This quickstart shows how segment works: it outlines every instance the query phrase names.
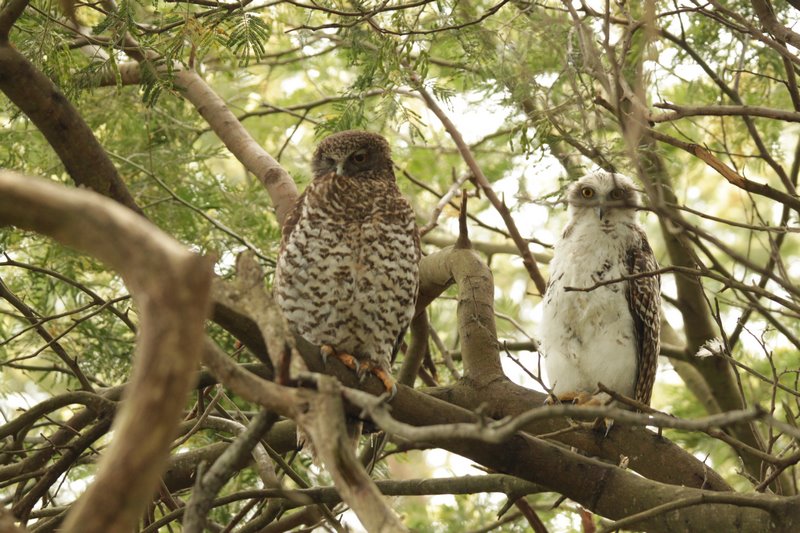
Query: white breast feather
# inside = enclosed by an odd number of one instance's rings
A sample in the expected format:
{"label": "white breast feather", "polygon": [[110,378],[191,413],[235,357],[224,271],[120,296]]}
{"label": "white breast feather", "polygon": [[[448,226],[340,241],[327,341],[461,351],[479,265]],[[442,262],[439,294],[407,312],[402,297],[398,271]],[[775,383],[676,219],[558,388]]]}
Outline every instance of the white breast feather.
{"label": "white breast feather", "polygon": [[557,243],[551,265],[551,282],[545,300],[540,332],[542,352],[545,358],[545,367],[551,388],[556,395],[577,391],[595,392],[598,381],[624,395],[633,396],[637,372],[637,356],[633,322],[626,297],[627,281],[599,287],[589,292],[564,292],[565,287],[587,288],[595,285],[598,281],[616,279],[628,274],[624,259],[636,236],[628,225],[617,224],[611,232],[603,231],[596,221],[587,218],[575,223],[570,234]]}

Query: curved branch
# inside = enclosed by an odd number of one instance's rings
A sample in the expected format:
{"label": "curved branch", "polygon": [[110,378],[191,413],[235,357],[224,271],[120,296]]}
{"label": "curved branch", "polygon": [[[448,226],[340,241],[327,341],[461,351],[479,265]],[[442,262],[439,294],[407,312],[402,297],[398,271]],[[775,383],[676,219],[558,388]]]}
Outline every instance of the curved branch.
{"label": "curved branch", "polygon": [[192,103],[229,150],[249,171],[256,175],[267,190],[274,204],[278,223],[282,225],[284,219],[293,206],[298,194],[296,185],[285,169],[255,141],[221,99],[195,71],[182,70],[176,74],[174,81],[176,87],[182,90],[186,98]]}
{"label": "curved branch", "polygon": [[42,133],[58,155],[75,183],[113,199],[137,213],[141,212],[105,151],[77,110],[58,88],[26,58],[7,42],[0,45],[0,88],[12,102],[22,110]]}
{"label": "curved branch", "polygon": [[114,426],[115,436],[101,462],[95,481],[78,501],[65,521],[64,531],[130,531],[148,501],[168,457],[168,446],[194,378],[203,336],[204,322],[208,312],[212,262],[189,251],[148,222],[112,201],[90,191],[70,189],[44,180],[2,170],[0,174],[0,224],[11,224],[48,235],[65,244],[94,255],[120,272],[140,309],[141,325],[138,335],[132,379]]}
{"label": "curved branch", "polygon": [[772,8],[767,0],[750,0],[756,14],[764,29],[780,40],[790,44],[795,48],[800,49],[800,34],[796,33],[785,26],[778,21]]}
{"label": "curved branch", "polygon": [[112,400],[90,392],[82,391],[73,391],[49,398],[28,409],[21,415],[0,427],[0,439],[13,435],[25,427],[33,423],[42,416],[53,411],[71,404],[81,404],[89,407],[98,412],[112,412],[116,407],[116,402]]}
{"label": "curved branch", "polygon": [[765,183],[761,183],[745,178],[721,161],[705,148],[697,144],[685,142],[649,128],[648,133],[656,140],[666,143],[679,148],[700,159],[720,174],[731,184],[743,190],[769,198],[785,205],[796,211],[800,211],[800,201],[797,197],[774,188]]}
{"label": "curved branch", "polygon": [[0,41],[4,46],[8,41],[8,37],[11,29],[15,22],[22,14],[29,3],[29,0],[12,0],[7,3],[0,13]]}

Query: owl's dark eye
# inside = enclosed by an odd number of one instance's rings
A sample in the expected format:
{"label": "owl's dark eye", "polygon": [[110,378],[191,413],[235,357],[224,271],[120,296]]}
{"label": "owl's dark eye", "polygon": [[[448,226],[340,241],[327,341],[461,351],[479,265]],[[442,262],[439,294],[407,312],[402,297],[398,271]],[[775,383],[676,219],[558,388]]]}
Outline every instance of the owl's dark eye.
{"label": "owl's dark eye", "polygon": [[623,199],[625,193],[624,193],[623,189],[619,188],[615,188],[610,192],[609,197],[613,200],[619,200]]}
{"label": "owl's dark eye", "polygon": [[365,162],[367,158],[366,153],[362,152],[355,152],[357,153],[353,154],[352,158],[355,163],[363,163]]}
{"label": "owl's dark eye", "polygon": [[582,197],[586,199],[594,198],[595,192],[591,187],[583,187],[580,192]]}

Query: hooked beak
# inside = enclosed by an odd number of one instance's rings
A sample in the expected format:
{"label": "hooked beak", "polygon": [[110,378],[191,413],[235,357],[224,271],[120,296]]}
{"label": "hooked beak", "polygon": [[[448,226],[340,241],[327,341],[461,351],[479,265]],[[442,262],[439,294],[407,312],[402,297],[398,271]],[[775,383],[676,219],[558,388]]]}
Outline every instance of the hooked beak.
{"label": "hooked beak", "polygon": [[337,162],[336,167],[336,174],[340,176],[343,176],[343,167],[346,161],[342,160]]}
{"label": "hooked beak", "polygon": [[606,212],[605,206],[600,205],[596,207],[595,206],[595,211],[601,221],[604,219],[604,216]]}

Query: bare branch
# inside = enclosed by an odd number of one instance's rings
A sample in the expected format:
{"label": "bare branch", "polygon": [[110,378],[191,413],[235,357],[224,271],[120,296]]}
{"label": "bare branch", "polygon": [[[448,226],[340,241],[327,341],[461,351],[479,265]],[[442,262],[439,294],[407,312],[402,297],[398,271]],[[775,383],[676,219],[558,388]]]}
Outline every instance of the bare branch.
{"label": "bare branch", "polygon": [[474,176],[477,183],[503,219],[515,244],[518,248],[523,259],[524,264],[540,295],[544,295],[546,288],[546,283],[539,270],[535,260],[531,254],[527,243],[520,234],[512,217],[505,203],[499,199],[474,157],[471,151],[456,127],[425,88],[419,74],[409,69],[409,75],[412,83],[433,113],[437,116],[453,140],[467,165]]}
{"label": "bare branch", "polygon": [[269,193],[276,211],[277,220],[280,225],[292,207],[298,195],[296,185],[284,168],[256,142],[219,97],[195,71],[182,70],[175,75],[175,85],[184,92],[187,99],[194,104],[198,111],[235,157],[251,172],[256,175]]}
{"label": "bare branch", "polygon": [[77,185],[86,187],[115,200],[137,213],[141,212],[105,151],[77,110],[51,81],[11,45],[0,43],[0,88],[31,120],[43,134],[60,158],[68,172]]}
{"label": "bare branch", "polygon": [[751,0],[751,3],[758,18],[765,29],[780,40],[789,43],[797,49],[800,49],[800,35],[786,27],[777,20],[773,9],[767,0]]}
{"label": "bare branch", "polygon": [[745,116],[769,118],[789,122],[800,122],[800,112],[758,106],[738,105],[682,106],[666,102],[654,103],[654,107],[671,110],[674,112],[648,116],[648,120],[657,123],[668,122],[687,117],[700,116]]}
{"label": "bare branch", "polygon": [[773,188],[766,184],[755,182],[741,176],[717,158],[708,150],[697,144],[687,143],[651,129],[649,133],[655,139],[678,147],[702,160],[721,175],[730,183],[746,191],[773,199],[792,208],[796,211],[800,211],[800,199],[794,196]]}
{"label": "bare branch", "polygon": [[206,520],[206,515],[211,507],[213,497],[235,472],[235,468],[243,456],[247,455],[257,445],[263,434],[267,432],[278,417],[266,410],[262,410],[252,421],[249,425],[202,476],[198,476],[191,498],[185,509],[183,524],[184,530],[191,532],[203,532]]}
{"label": "bare branch", "polygon": [[[4,171],[0,173],[0,224],[12,224],[49,235],[63,243],[92,253],[119,271],[132,291],[136,303],[140,306],[141,320],[133,375],[127,399],[115,423],[116,435],[102,461],[96,480],[75,506],[64,525],[65,531],[79,530],[86,532],[131,529],[149,498],[168,455],[168,445],[190,387],[198,360],[208,305],[212,262],[192,253],[137,215],[90,191],[69,189],[51,182]],[[139,445],[144,441],[152,443],[147,448]],[[151,271],[158,271],[160,276],[150,276]]]}

